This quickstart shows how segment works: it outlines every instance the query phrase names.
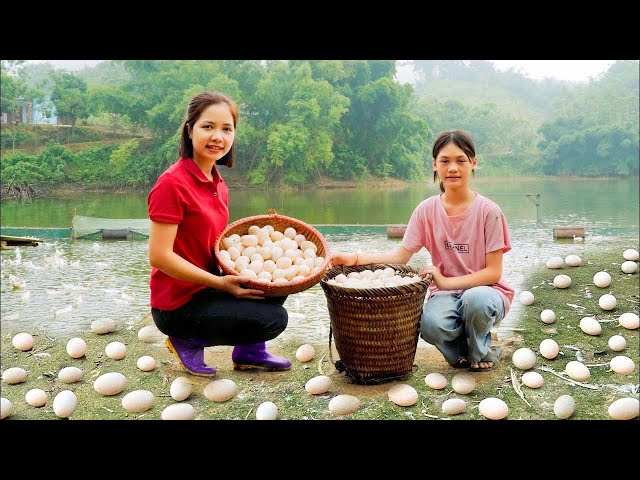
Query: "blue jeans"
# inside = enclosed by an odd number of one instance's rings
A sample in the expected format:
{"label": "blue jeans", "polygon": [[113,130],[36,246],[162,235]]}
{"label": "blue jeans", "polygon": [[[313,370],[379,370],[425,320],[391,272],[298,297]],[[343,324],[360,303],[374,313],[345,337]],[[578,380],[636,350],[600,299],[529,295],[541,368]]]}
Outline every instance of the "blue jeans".
{"label": "blue jeans", "polygon": [[284,331],[288,323],[288,314],[283,305],[287,297],[267,297],[263,300],[240,299],[220,290],[206,288],[197,292],[187,303],[175,310],[161,310],[152,308],[152,317],[159,330],[166,335],[184,338],[200,340],[209,345],[241,345],[262,342],[275,338]]}
{"label": "blue jeans", "polygon": [[489,350],[491,345],[491,327],[502,320],[504,316],[504,304],[500,293],[494,288],[487,286],[477,286],[458,293],[442,291],[437,292],[427,300],[424,306],[420,324],[420,335],[427,342],[434,345],[443,355],[450,365],[454,365],[460,357],[466,357],[470,363],[476,363],[482,360]]}

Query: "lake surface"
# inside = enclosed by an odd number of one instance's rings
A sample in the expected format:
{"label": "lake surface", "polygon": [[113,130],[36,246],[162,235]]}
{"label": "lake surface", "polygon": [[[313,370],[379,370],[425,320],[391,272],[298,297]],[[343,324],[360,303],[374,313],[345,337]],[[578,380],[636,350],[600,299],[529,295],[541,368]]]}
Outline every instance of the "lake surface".
{"label": "lake surface", "polygon": [[[52,338],[69,338],[89,329],[91,322],[97,318],[110,317],[125,325],[134,325],[149,313],[149,281],[148,246],[145,240],[123,240],[99,241],[66,239],[49,241],[37,247],[26,247],[1,252],[1,279],[2,327],[13,331],[42,329]],[[628,248],[638,248],[639,228],[639,196],[638,179],[513,179],[485,180],[478,178],[473,181],[473,189],[497,202],[505,213],[511,234],[512,248],[504,257],[505,276],[518,295],[529,269],[545,263],[551,255],[583,254],[585,249],[614,241],[623,243]],[[385,251],[397,247],[400,239],[387,239],[385,224],[406,223],[415,207],[421,200],[437,193],[437,186],[429,183],[398,189],[350,189],[330,190],[314,189],[292,192],[231,190],[230,195],[230,221],[249,216],[263,214],[270,208],[317,226],[333,250]],[[1,221],[3,227],[70,227],[74,209],[78,215],[111,218],[146,218],[146,192],[130,194],[84,194],[76,196],[37,199],[31,203],[2,202]],[[290,316],[288,329],[272,343],[288,340],[314,344],[328,342],[329,318],[324,291],[317,285],[306,291],[290,296],[285,304]],[[553,240],[554,226],[583,226],[586,232],[585,244]],[[498,334],[516,327],[522,307],[516,298],[509,314],[498,329]],[[423,250],[411,258],[410,265],[420,267],[430,259],[429,254]],[[25,288],[13,289],[8,275],[17,276],[25,282]],[[540,197],[539,209],[534,203],[537,193]]]}

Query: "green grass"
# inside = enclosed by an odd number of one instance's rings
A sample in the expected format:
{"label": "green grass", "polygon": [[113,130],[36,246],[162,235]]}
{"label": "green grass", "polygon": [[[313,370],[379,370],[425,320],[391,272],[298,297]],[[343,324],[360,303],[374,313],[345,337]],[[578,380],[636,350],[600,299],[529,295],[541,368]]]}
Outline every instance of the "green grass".
{"label": "green grass", "polygon": [[[638,395],[615,390],[615,386],[638,385],[638,331],[625,330],[615,321],[602,323],[602,334],[595,337],[583,333],[578,326],[581,317],[595,314],[598,320],[615,319],[624,312],[638,312],[638,274],[626,275],[620,271],[623,250],[634,242],[610,244],[604,252],[585,244],[581,267],[550,270],[543,266],[531,272],[525,287],[534,293],[536,302],[525,308],[519,327],[526,329],[512,338],[500,339],[504,349],[503,357],[495,371],[474,374],[477,386],[470,395],[458,395],[451,391],[451,378],[460,371],[448,367],[435,349],[419,348],[414,372],[401,381],[415,387],[419,399],[412,407],[399,407],[388,400],[387,391],[395,382],[378,385],[356,385],[335,370],[329,359],[327,344],[315,345],[316,357],[305,365],[295,360],[292,369],[284,372],[234,371],[230,359],[231,347],[216,347],[210,354],[219,372],[214,378],[188,376],[182,371],[163,345],[143,343],[136,336],[141,325],[151,323],[149,318],[131,328],[121,325],[115,332],[101,336],[88,332],[77,332],[87,342],[87,355],[74,360],[65,353],[66,340],[49,339],[44,332],[30,332],[35,338],[34,350],[22,353],[11,346],[11,339],[18,331],[1,330],[1,370],[16,366],[28,371],[27,381],[16,385],[2,384],[2,395],[13,403],[11,419],[57,419],[52,409],[53,397],[64,388],[74,391],[78,398],[78,406],[70,419],[142,419],[160,419],[162,410],[175,401],[169,396],[169,386],[176,376],[186,376],[193,380],[193,392],[186,401],[193,405],[197,419],[255,419],[256,408],[264,401],[273,401],[279,408],[279,419],[317,420],[337,419],[380,420],[403,420],[445,418],[456,420],[482,419],[476,406],[485,397],[499,397],[509,405],[508,419],[554,419],[553,404],[561,394],[571,394],[576,402],[576,410],[571,419],[608,419],[607,408],[615,399]],[[545,365],[561,373],[569,360],[576,360],[576,352],[566,346],[579,348],[586,365],[608,363],[616,355],[627,355],[637,364],[634,372],[625,376],[609,371],[608,367],[590,367],[591,377],[586,383],[599,387],[596,391],[577,386],[539,369],[546,383],[538,390],[521,387],[530,407],[514,392],[511,381],[511,352],[526,345],[537,353],[540,341],[552,337],[560,345],[562,354],[555,360],[546,360],[538,354],[535,368]],[[238,385],[238,394],[226,403],[213,403],[203,395],[204,386],[215,378],[229,378]],[[128,379],[126,390],[115,396],[102,396],[92,388],[96,376],[112,371],[122,372]],[[140,414],[127,413],[121,406],[123,395],[138,389],[150,390],[156,397],[154,407]],[[345,417],[332,417],[328,409],[330,399],[341,393],[353,394],[361,400],[360,409]],[[332,378],[333,386],[326,394],[315,396],[307,394],[303,385],[321,371]],[[440,411],[443,400],[457,397],[467,401],[466,412],[449,418]],[[68,385],[57,380],[57,373],[65,366],[77,366],[85,372],[80,382]],[[32,388],[41,388],[49,394],[47,404],[40,408],[31,407],[24,400],[25,393]],[[105,345],[117,340],[127,344],[127,356],[121,361],[110,360],[104,353]],[[436,392],[425,385],[424,376],[435,371],[444,374],[450,382],[445,389]],[[600,309],[596,301],[603,293],[612,293],[618,300],[617,307],[608,313]],[[613,278],[611,286],[605,289],[596,288],[592,282],[593,275],[600,270],[607,270]],[[607,346],[608,338],[616,333],[627,339],[626,350],[612,353]],[[142,372],[135,365],[141,355],[152,355],[158,365],[152,372]],[[566,290],[556,289],[552,283],[554,276],[561,273],[571,275],[572,285]],[[300,343],[293,340],[273,350],[292,359]],[[547,326],[540,321],[539,313],[549,307],[558,315],[555,323]],[[584,310],[571,307],[568,303],[583,306]],[[334,345],[333,360],[339,358]],[[524,373],[514,369],[517,379]]]}

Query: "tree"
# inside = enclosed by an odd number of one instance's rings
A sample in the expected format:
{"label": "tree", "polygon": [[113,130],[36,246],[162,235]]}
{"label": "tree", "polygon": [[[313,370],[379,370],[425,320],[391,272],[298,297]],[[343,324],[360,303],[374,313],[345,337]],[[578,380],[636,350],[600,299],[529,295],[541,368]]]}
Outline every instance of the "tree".
{"label": "tree", "polygon": [[71,135],[73,137],[75,126],[77,120],[86,116],[88,103],[87,86],[86,81],[78,77],[71,73],[62,71],[53,73],[52,76],[54,84],[52,91],[51,99],[56,109],[59,118],[65,118],[71,121],[72,128]]}

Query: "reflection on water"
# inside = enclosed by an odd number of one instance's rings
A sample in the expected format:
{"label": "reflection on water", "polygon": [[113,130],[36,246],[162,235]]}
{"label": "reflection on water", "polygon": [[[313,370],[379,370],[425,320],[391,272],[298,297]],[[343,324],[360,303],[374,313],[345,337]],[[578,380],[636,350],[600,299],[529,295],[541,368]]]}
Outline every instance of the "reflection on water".
{"label": "reflection on water", "polygon": [[[149,284],[148,243],[144,241],[75,241],[65,240],[32,247],[1,251],[1,280],[2,328],[13,331],[42,329],[52,338],[68,338],[88,330],[92,321],[98,318],[108,317],[126,325],[135,324],[149,313]],[[516,327],[522,307],[516,298],[530,269],[545,263],[549,256],[558,255],[564,258],[571,253],[582,256],[584,261],[589,261],[584,249],[605,245],[612,240],[611,236],[597,233],[587,237],[586,243],[554,242],[549,228],[537,228],[533,225],[511,225],[512,250],[504,256],[505,276],[516,291],[516,296],[509,314],[500,327],[498,333]],[[289,327],[273,343],[290,340],[301,343],[328,344],[329,318],[324,291],[317,285],[306,291],[290,296],[284,304],[289,313]],[[373,228],[343,228],[321,229],[332,250],[386,251],[395,248],[399,244],[399,239],[387,239],[386,230]],[[410,265],[420,267],[430,259],[425,249],[411,258]],[[628,242],[628,247],[638,248],[638,234],[636,229],[630,233],[627,228],[623,236]],[[16,277],[24,282],[24,288],[13,289],[12,283],[17,283]]]}
{"label": "reflection on water", "polygon": [[[35,327],[42,328],[52,337],[70,337],[88,330],[93,319],[107,317],[132,325],[149,313],[149,273],[147,241],[64,241],[2,252],[1,281],[2,328],[33,331]],[[473,181],[475,189],[498,203],[504,212],[510,228],[513,250],[504,256],[505,275],[518,294],[528,270],[546,262],[548,256],[575,253],[582,256],[586,249],[605,245],[615,238],[628,240],[628,247],[638,248],[638,179],[570,179],[564,178],[524,179],[484,179],[480,176]],[[230,220],[264,213],[271,208],[314,225],[341,224],[389,224],[406,223],[416,205],[425,198],[437,193],[437,185],[429,183],[400,189],[316,189],[290,192],[231,190],[230,195]],[[74,209],[80,215],[110,218],[146,218],[146,192],[123,194],[91,194],[62,198],[41,198],[27,204],[3,202],[1,212],[2,226],[70,227]],[[306,291],[290,296],[285,303],[290,315],[289,327],[274,343],[286,339],[314,343],[328,342],[329,319],[323,290],[317,285]],[[340,227],[319,227],[333,250],[385,251],[397,247],[399,240],[386,238],[386,227]],[[586,231],[585,244],[574,244],[572,240],[560,242],[552,239],[553,226],[584,226]],[[522,308],[516,298],[508,316],[502,323],[501,329],[516,325]],[[410,265],[420,268],[430,257],[424,249],[412,258]],[[12,289],[10,274],[25,281],[25,289]],[[524,195],[541,194],[539,209]],[[545,227],[536,227],[537,212]]]}

